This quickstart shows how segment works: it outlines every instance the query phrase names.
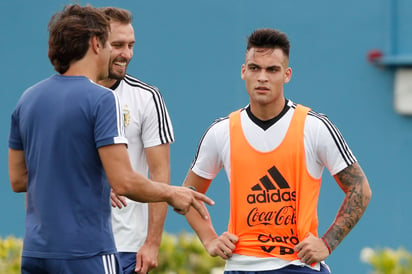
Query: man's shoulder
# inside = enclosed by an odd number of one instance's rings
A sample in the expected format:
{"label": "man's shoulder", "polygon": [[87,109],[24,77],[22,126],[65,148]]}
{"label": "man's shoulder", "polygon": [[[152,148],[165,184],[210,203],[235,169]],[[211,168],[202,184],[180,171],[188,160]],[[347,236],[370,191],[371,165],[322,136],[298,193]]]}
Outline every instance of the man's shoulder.
{"label": "man's shoulder", "polygon": [[133,90],[144,92],[159,93],[159,91],[157,87],[148,83],[128,74],[126,74],[124,78],[120,81],[124,84],[119,86],[119,87],[123,88],[127,88]]}
{"label": "man's shoulder", "polygon": [[245,106],[232,111],[225,116],[223,116],[216,118],[210,126],[211,129],[211,127],[218,128],[224,128],[228,126],[229,124],[229,119],[231,115],[237,112],[240,112],[241,114],[246,113],[246,107],[248,106]]}
{"label": "man's shoulder", "polygon": [[319,124],[331,123],[328,117],[328,116],[321,112],[319,112],[308,106],[307,106],[293,102],[290,100],[289,99],[287,103],[293,113],[298,106],[299,105],[304,108],[307,108],[308,110],[307,120],[312,123]]}
{"label": "man's shoulder", "polygon": [[219,133],[225,132],[229,130],[229,115],[226,116],[217,118],[211,123],[206,131],[207,132],[211,132]]}

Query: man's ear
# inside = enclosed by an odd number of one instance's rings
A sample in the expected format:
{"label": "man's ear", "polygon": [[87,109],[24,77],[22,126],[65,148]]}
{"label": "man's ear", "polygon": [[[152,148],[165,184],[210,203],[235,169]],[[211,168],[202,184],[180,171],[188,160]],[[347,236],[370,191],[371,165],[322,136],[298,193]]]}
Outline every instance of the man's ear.
{"label": "man's ear", "polygon": [[244,80],[244,77],[246,69],[246,65],[244,63],[241,67],[241,79]]}
{"label": "man's ear", "polygon": [[291,79],[292,75],[292,69],[289,67],[288,67],[285,72],[284,81],[284,83],[288,83]]}
{"label": "man's ear", "polygon": [[90,47],[93,51],[94,53],[98,54],[99,52],[102,47],[101,43],[97,36],[93,36],[90,40]]}

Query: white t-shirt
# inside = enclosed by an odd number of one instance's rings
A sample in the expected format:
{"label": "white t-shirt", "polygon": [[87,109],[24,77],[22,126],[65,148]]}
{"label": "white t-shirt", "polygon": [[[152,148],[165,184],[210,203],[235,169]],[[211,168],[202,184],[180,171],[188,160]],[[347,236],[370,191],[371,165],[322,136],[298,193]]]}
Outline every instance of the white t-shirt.
{"label": "white t-shirt", "polygon": [[[315,178],[321,178],[325,166],[333,176],[334,175],[357,161],[336,126],[324,115],[311,110],[306,119],[304,129],[304,141],[306,162],[309,173]],[[208,179],[213,179],[223,167],[229,180],[230,176],[230,149],[229,126],[229,116],[216,120],[206,131],[201,140],[194,160],[191,168],[193,172],[202,177]],[[274,123],[265,130],[258,123],[262,123],[251,118],[244,107],[241,112],[241,121],[242,129],[248,142],[258,151],[267,152],[276,148],[282,141],[286,133],[297,105],[288,100],[284,110],[279,116],[273,119]],[[238,270],[247,271],[270,270],[277,269],[289,264],[304,265],[299,261],[290,262],[277,258],[260,258],[235,254],[227,261],[225,270]],[[319,264],[313,268],[319,269]]]}
{"label": "white t-shirt", "polygon": [[[174,136],[171,121],[163,99],[158,89],[127,74],[124,79],[118,82],[112,87],[119,96],[121,104],[121,108],[125,126],[125,134],[128,140],[128,152],[133,169],[142,174],[148,176],[148,166],[144,150],[145,148],[174,142]],[[136,202],[127,198],[127,206],[120,209],[116,208],[112,208],[112,224],[115,241],[118,252],[137,252],[141,247],[146,239],[148,226],[148,204]]]}

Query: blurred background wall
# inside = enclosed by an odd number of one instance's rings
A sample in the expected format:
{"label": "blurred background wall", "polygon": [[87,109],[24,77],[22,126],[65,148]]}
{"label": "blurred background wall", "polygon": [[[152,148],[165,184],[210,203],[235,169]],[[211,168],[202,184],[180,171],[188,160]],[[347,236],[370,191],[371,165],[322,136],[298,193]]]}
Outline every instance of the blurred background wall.
{"label": "blurred background wall", "polygon": [[[174,1],[80,0],[81,5],[105,6],[110,5],[129,9],[133,12],[136,38],[135,55],[129,67],[129,73],[158,87],[163,94],[173,122],[176,140],[171,149],[172,184],[181,185],[196,151],[197,145],[203,133],[214,120],[246,105],[248,100],[239,72],[244,59],[246,36],[257,28],[266,27],[277,28],[287,33],[291,41],[290,63],[294,75],[285,90],[286,97],[326,114],[339,128],[368,176],[373,192],[371,203],[360,223],[327,260],[335,274],[366,273],[369,268],[358,259],[362,247],[403,247],[412,250],[411,221],[410,215],[412,186],[411,172],[412,134],[412,116],[398,113],[394,104],[395,79],[398,71],[412,64],[411,5],[409,0],[350,0],[337,2],[325,0],[309,1],[244,0]],[[36,82],[55,73],[47,57],[47,24],[52,14],[70,2],[61,0],[15,0],[0,2],[0,53],[2,64],[0,71],[2,84],[0,95],[0,236],[14,235],[22,237],[24,233],[24,194],[14,194],[9,186],[7,164],[7,144],[11,112],[23,91]],[[343,198],[343,194],[326,169],[319,204],[319,233],[323,234],[331,223]],[[212,184],[209,194],[217,203],[210,210],[218,233],[225,231],[228,217],[228,185],[226,176],[222,171]],[[166,222],[165,231],[175,233],[191,230],[184,218],[170,210]],[[376,65],[368,61],[370,50],[376,50],[384,56]]]}

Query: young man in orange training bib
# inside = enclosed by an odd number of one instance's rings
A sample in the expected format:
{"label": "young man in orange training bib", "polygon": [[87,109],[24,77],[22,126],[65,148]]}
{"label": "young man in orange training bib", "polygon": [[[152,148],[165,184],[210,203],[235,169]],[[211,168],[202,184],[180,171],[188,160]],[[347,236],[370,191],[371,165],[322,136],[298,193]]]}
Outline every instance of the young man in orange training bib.
{"label": "young man in orange training bib", "polygon": [[[367,179],[357,161],[337,128],[326,116],[284,98],[283,86],[291,80],[292,70],[288,65],[290,44],[286,35],[278,30],[270,29],[258,29],[249,36],[245,60],[241,70],[241,76],[245,83],[249,98],[249,105],[232,113],[227,117],[216,120],[207,130],[201,140],[194,161],[183,184],[204,194],[221,168],[225,170],[230,182],[230,215],[228,231],[218,237],[210,220],[202,220],[200,215],[192,210],[186,214],[186,218],[211,256],[219,256],[227,260],[225,268],[225,274],[292,273],[331,273],[324,261],[350,231],[362,216],[370,200],[371,192]],[[324,167],[328,169],[346,195],[335,220],[323,236],[318,235],[317,206],[322,174]]]}

